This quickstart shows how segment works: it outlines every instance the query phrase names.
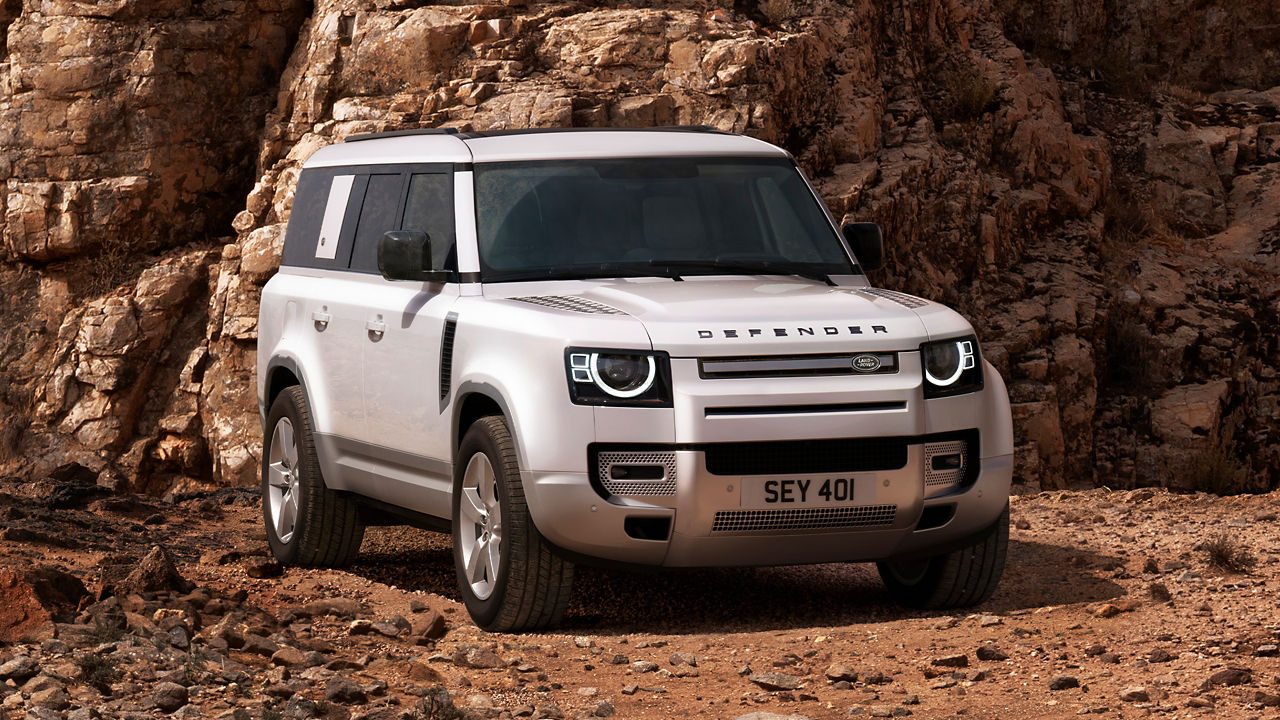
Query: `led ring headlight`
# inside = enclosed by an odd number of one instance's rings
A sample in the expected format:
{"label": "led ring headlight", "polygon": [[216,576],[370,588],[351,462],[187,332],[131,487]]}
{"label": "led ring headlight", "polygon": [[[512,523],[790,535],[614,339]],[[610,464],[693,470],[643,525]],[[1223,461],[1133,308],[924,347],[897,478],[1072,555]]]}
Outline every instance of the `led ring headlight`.
{"label": "led ring headlight", "polygon": [[[924,373],[927,380],[934,385],[947,388],[957,382],[965,371],[975,368],[976,360],[972,342],[968,340],[961,340],[950,343],[927,346],[924,359]],[[937,377],[942,374],[947,377]],[[934,370],[939,371],[936,376]]]}
{"label": "led ring headlight", "polygon": [[639,356],[605,355],[606,362],[610,360],[634,362],[637,358],[646,364],[644,379],[638,384],[631,382],[624,383],[622,388],[617,387],[609,382],[600,372],[601,360],[600,353],[593,352],[590,356],[589,365],[590,377],[596,385],[610,395],[621,398],[631,398],[642,394],[651,387],[656,376],[655,362],[652,355]]}

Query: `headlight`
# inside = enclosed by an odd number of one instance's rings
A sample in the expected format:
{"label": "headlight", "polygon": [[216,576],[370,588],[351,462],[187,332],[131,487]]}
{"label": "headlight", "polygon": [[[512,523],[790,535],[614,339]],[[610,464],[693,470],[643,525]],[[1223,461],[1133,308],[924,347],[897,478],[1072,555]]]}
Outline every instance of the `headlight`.
{"label": "headlight", "polygon": [[596,405],[627,405],[667,407],[671,405],[669,357],[664,353],[578,348],[569,348],[566,352],[566,365],[571,399],[575,404]]}
{"label": "headlight", "polygon": [[924,379],[924,398],[943,397],[973,392],[983,388],[983,371],[981,357],[976,337],[967,336],[947,340],[924,343],[920,348]]}

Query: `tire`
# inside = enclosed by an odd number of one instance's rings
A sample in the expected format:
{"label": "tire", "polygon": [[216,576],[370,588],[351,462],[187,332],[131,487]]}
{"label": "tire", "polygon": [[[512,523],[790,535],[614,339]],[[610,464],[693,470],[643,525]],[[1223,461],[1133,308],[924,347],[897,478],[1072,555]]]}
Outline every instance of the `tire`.
{"label": "tire", "polygon": [[264,433],[262,471],[263,519],[269,546],[274,556],[284,564],[318,567],[342,567],[354,560],[363,539],[364,530],[355,501],[325,487],[316,451],[310,410],[302,387],[292,386],[282,390],[272,405]]}
{"label": "tire", "polygon": [[992,596],[1000,580],[1006,559],[1009,529],[1009,510],[1007,505],[1000,517],[971,545],[935,556],[918,560],[884,561],[877,563],[880,576],[896,601],[905,606],[926,609],[942,609],[966,607],[984,602]]}
{"label": "tire", "polygon": [[525,502],[517,454],[506,423],[500,415],[479,418],[463,437],[454,467],[452,511],[453,551],[460,594],[474,622],[486,631],[517,632],[545,629],[559,624],[567,607],[572,589],[573,565],[553,552],[534,525]]}

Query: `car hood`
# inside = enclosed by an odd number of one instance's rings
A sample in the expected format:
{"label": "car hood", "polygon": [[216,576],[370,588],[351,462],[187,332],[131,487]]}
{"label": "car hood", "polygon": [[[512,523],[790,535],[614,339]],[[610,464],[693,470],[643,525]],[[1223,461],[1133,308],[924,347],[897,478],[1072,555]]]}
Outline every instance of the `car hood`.
{"label": "car hood", "polygon": [[639,279],[622,279],[599,282],[579,281],[568,287],[560,283],[543,297],[581,298],[630,315],[643,323],[655,349],[686,357],[797,354],[832,352],[914,350],[931,335],[924,317],[940,313],[952,319],[942,324],[969,327],[954,312],[934,303],[900,293],[865,287],[834,287],[808,280],[780,277],[689,276],[682,281]]}

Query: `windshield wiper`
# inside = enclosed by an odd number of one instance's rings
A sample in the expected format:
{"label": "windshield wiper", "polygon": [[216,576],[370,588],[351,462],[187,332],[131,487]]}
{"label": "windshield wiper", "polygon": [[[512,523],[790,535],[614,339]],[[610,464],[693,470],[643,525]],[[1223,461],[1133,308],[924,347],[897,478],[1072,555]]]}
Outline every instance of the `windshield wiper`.
{"label": "windshield wiper", "polygon": [[712,260],[647,260],[648,265],[667,268],[674,272],[678,269],[719,271],[738,274],[791,275],[822,282],[832,286],[836,285],[826,273],[806,264],[787,262],[779,262],[764,260],[752,262],[720,261]]}

